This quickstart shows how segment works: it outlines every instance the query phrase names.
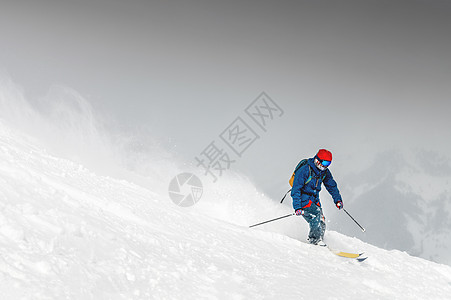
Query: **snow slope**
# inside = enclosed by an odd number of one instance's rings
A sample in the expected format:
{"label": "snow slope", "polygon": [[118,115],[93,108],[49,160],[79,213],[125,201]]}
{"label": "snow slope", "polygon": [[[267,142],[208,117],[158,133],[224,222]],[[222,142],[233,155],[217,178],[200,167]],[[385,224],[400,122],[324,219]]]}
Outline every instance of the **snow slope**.
{"label": "snow slope", "polygon": [[[335,232],[327,232],[327,243],[343,250],[363,251],[370,257],[363,263],[335,256],[326,249],[302,243],[303,235],[295,239],[284,234],[284,226],[305,226],[304,222],[294,217],[254,229],[224,221],[233,217],[224,215],[221,220],[207,216],[200,202],[199,209],[183,209],[172,204],[167,196],[152,192],[152,184],[146,189],[125,181],[96,175],[79,164],[53,157],[37,147],[28,138],[0,124],[0,289],[1,299],[445,299],[451,296],[451,267],[416,258],[399,251],[386,251]],[[246,215],[250,224],[263,220],[267,217],[256,213],[254,208],[250,211],[235,211],[236,215]]]}

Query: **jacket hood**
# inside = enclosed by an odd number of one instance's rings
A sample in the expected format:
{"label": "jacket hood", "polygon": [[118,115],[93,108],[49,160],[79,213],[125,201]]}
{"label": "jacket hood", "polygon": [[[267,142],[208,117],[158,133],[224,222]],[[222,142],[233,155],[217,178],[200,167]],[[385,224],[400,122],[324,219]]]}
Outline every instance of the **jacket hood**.
{"label": "jacket hood", "polygon": [[327,169],[323,171],[322,171],[316,167],[315,162],[314,164],[314,160],[316,156],[314,157],[309,159],[308,162],[308,163],[313,171],[316,175],[321,174],[325,172],[326,172]]}

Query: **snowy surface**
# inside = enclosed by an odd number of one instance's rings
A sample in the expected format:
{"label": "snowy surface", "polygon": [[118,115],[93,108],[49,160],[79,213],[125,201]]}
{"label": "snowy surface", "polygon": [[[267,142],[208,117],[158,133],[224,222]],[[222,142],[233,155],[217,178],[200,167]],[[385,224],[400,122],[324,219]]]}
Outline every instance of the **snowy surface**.
{"label": "snowy surface", "polygon": [[[451,296],[451,267],[416,258],[399,251],[387,251],[329,230],[326,236],[327,242],[339,250],[364,252],[369,258],[363,263],[333,255],[329,250],[300,242],[306,237],[293,238],[271,230],[271,224],[255,229],[212,218],[200,210],[179,208],[172,204],[166,195],[161,195],[122,180],[98,176],[81,166],[66,160],[53,157],[37,147],[28,139],[0,124],[0,292],[3,299],[445,299]],[[256,216],[254,208],[252,212],[236,211],[236,215],[247,215],[255,222],[261,221],[264,215]],[[293,217],[276,225],[282,227],[300,221]]]}

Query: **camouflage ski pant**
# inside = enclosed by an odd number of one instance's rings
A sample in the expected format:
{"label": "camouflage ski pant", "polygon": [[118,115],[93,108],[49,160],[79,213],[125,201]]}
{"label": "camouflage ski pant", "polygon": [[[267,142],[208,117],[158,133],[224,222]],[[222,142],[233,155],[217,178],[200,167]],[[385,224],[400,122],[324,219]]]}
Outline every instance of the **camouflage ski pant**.
{"label": "camouflage ski pant", "polygon": [[322,208],[314,204],[309,207],[305,207],[303,217],[309,224],[310,229],[308,237],[309,243],[316,244],[323,239],[326,227],[325,218],[322,212]]}

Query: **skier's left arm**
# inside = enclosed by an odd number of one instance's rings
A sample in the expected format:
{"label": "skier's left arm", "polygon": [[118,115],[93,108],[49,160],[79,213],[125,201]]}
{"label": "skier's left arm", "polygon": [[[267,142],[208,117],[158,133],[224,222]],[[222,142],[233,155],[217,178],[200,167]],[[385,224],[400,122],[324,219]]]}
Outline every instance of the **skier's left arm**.
{"label": "skier's left arm", "polygon": [[332,175],[330,171],[330,170],[327,169],[325,178],[323,182],[325,187],[332,197],[335,204],[337,205],[337,203],[341,202],[342,204],[342,199],[341,195],[337,186],[337,184]]}

